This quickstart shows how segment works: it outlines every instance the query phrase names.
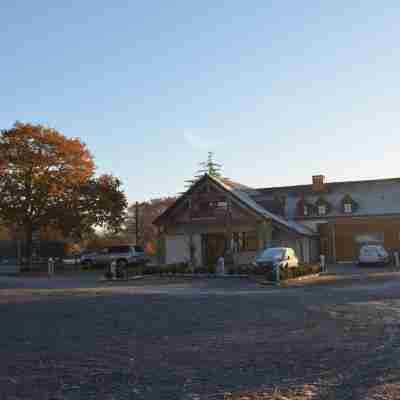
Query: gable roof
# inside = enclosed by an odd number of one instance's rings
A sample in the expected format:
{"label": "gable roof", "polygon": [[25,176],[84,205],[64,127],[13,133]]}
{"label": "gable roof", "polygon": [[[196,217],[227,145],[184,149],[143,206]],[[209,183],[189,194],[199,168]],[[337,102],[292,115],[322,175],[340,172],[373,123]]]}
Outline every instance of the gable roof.
{"label": "gable roof", "polygon": [[267,210],[254,200],[247,192],[250,188],[232,181],[215,177],[208,174],[206,174],[201,178],[183,194],[178,198],[176,202],[153,222],[156,225],[160,225],[162,220],[166,217],[177,207],[183,202],[185,198],[195,190],[204,180],[208,179],[215,183],[218,186],[228,193],[246,207],[265,219],[271,220],[276,223],[290,230],[302,235],[313,236],[314,234],[310,229],[303,225],[291,220],[288,220]]}

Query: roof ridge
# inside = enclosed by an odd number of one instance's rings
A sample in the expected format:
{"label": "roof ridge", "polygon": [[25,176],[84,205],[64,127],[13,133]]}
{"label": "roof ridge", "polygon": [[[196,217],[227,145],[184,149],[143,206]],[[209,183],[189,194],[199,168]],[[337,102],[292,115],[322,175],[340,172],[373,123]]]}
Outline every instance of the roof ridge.
{"label": "roof ridge", "polygon": [[[399,177],[397,178],[390,178],[368,179],[361,180],[339,181],[327,182],[323,185],[329,186],[333,185],[350,184],[362,183],[385,182],[389,182],[391,181],[400,183],[400,179]],[[258,190],[262,191],[271,190],[297,189],[304,188],[310,188],[312,187],[312,183],[308,184],[290,185],[282,186],[260,187],[254,188],[254,190]]]}

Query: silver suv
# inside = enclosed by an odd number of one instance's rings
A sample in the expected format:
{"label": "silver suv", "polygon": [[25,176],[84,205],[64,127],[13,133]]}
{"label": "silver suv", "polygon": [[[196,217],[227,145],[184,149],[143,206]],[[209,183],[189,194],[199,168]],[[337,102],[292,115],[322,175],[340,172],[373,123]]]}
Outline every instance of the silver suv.
{"label": "silver suv", "polygon": [[81,263],[86,266],[90,267],[96,265],[105,265],[109,264],[113,261],[117,261],[117,266],[123,268],[129,265],[135,265],[144,264],[148,261],[145,253],[142,246],[122,245],[116,246],[111,246],[104,248],[97,252],[87,254],[81,258]]}

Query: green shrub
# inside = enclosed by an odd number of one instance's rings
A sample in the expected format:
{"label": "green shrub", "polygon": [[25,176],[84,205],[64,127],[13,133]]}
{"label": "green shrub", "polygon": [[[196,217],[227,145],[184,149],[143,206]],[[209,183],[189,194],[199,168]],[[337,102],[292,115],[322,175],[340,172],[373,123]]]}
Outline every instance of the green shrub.
{"label": "green shrub", "polygon": [[[282,281],[309,275],[314,274],[321,272],[321,269],[319,265],[300,265],[296,268],[284,268],[280,269],[280,274],[279,272],[280,280]],[[268,269],[265,273],[266,280],[271,281],[276,281],[277,277],[276,270]]]}
{"label": "green shrub", "polygon": [[216,270],[216,267],[213,265],[209,265],[207,268],[207,273],[214,274],[215,274]]}

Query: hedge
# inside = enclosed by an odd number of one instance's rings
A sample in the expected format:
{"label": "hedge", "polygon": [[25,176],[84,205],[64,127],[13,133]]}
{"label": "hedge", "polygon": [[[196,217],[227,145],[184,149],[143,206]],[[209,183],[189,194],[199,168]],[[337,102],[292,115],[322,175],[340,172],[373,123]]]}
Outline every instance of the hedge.
{"label": "hedge", "polygon": [[[300,265],[295,268],[286,268],[280,269],[280,273],[279,276],[281,281],[309,275],[316,274],[321,272],[321,266],[317,264],[310,265]],[[266,279],[269,281],[276,281],[276,270],[269,270],[266,274]]]}
{"label": "hedge", "polygon": [[189,274],[193,273],[211,274],[215,273],[215,266],[201,267],[195,268],[194,272],[189,266],[188,263],[175,263],[177,264],[172,264],[160,266],[161,265],[153,266],[142,266],[130,267],[129,270],[131,274],[148,275],[155,275],[166,274],[170,275],[179,274]]}
{"label": "hedge", "polygon": [[[149,266],[143,266],[129,267],[129,274],[146,275],[157,275],[164,274],[168,275],[183,274],[214,274],[216,270],[215,266],[208,266],[197,267],[193,272],[187,263],[176,263],[176,264]],[[232,275],[232,274],[239,275],[251,275],[256,274],[265,276],[268,281],[276,281],[276,272],[271,270],[266,271],[261,268],[255,268],[249,265],[243,265],[241,266],[226,266],[225,270],[227,274]],[[296,268],[288,268],[280,270],[280,280],[285,280],[317,273],[321,272],[320,266],[316,264],[301,265]]]}

